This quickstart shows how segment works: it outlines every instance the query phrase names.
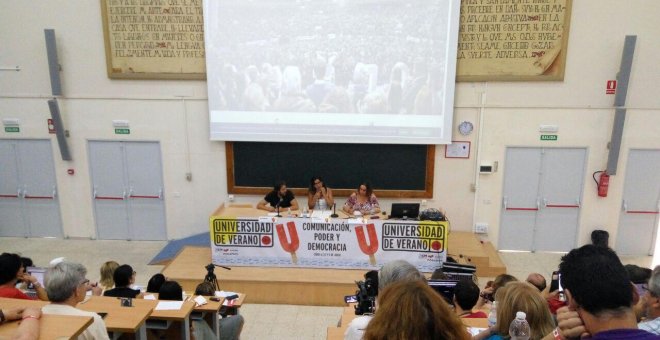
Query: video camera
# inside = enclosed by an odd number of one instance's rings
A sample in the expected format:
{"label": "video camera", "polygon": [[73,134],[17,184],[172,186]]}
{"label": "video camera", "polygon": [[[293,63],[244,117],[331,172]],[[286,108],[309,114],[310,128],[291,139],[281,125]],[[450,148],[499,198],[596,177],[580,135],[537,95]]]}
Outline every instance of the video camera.
{"label": "video camera", "polygon": [[[357,303],[355,307],[355,315],[372,314],[375,312],[375,303],[378,292],[378,271],[372,270],[364,274],[365,280],[356,282],[358,289],[355,296],[350,296]],[[349,297],[345,297],[347,302]]]}

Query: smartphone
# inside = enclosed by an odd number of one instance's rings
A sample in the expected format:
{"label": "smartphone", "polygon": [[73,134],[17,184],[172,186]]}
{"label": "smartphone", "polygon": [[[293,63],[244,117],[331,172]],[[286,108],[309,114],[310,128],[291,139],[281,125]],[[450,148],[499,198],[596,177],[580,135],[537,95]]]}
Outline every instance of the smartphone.
{"label": "smartphone", "polygon": [[357,301],[357,296],[355,295],[347,295],[349,296],[345,296],[344,299],[345,303],[356,303]]}
{"label": "smartphone", "polygon": [[552,273],[550,286],[549,291],[552,292],[557,291],[559,288],[559,272],[557,271],[553,271]]}
{"label": "smartphone", "polygon": [[220,298],[215,296],[214,296],[209,299],[212,301],[214,301],[219,302],[220,300]]}
{"label": "smartphone", "polygon": [[120,300],[120,305],[123,307],[132,307],[132,298],[121,297]]}
{"label": "smartphone", "polygon": [[558,276],[558,285],[559,295],[558,299],[563,302],[567,301],[566,300],[565,293],[564,295],[563,288],[561,282],[561,273],[559,273]]}

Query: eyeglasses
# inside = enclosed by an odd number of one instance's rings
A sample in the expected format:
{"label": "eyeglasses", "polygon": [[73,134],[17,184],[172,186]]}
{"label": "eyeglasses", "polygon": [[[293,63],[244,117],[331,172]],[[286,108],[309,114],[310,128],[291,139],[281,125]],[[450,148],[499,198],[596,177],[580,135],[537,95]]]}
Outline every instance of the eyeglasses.
{"label": "eyeglasses", "polygon": [[85,286],[90,283],[90,280],[88,279],[83,280],[80,284],[81,285],[85,285]]}
{"label": "eyeglasses", "polygon": [[321,182],[319,181],[315,181],[314,184],[316,185],[317,184],[321,184]]}

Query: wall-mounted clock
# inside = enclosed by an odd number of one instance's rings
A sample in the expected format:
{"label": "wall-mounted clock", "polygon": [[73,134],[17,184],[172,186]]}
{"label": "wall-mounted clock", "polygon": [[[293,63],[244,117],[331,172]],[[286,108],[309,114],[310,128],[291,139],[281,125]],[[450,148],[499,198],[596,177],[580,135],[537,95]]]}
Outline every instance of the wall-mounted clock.
{"label": "wall-mounted clock", "polygon": [[468,121],[464,121],[460,123],[458,127],[459,132],[463,135],[466,136],[472,133],[473,129],[474,128],[472,123]]}

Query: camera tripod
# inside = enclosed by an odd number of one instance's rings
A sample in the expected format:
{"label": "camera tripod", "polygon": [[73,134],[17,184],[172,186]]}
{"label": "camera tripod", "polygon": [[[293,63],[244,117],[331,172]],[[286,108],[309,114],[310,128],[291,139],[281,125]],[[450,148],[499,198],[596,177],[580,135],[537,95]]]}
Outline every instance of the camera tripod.
{"label": "camera tripod", "polygon": [[209,282],[214,286],[216,290],[220,290],[219,285],[217,278],[217,277],[214,273],[214,266],[216,266],[227,270],[231,270],[231,268],[224,266],[215,265],[211,263],[205,266],[207,273],[204,279],[204,281]]}
{"label": "camera tripod", "polygon": [[204,279],[204,281],[209,282],[214,286],[216,290],[219,290],[219,285],[217,280],[217,276],[214,273],[214,264],[210,264],[205,267],[207,269],[207,273]]}

